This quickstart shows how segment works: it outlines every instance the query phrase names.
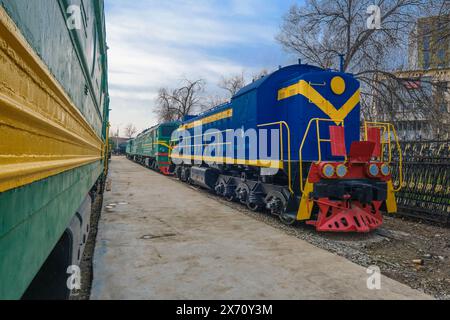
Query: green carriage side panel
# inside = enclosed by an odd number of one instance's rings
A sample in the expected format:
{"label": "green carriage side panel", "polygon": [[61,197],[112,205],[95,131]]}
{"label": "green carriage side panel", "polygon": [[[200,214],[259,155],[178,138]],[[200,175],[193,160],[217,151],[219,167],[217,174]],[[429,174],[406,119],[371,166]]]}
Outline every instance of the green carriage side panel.
{"label": "green carriage side panel", "polygon": [[138,135],[138,136],[135,141],[136,145],[136,155],[147,157],[155,158],[155,150],[154,145],[156,142],[157,137],[156,133],[157,131],[157,127],[153,127]]}
{"label": "green carriage side panel", "polygon": [[154,139],[153,131],[151,129],[150,131],[146,133],[139,137],[139,143],[140,148],[138,151],[138,155],[152,157],[154,157],[153,147]]}
{"label": "green carriage side panel", "polygon": [[[48,67],[50,71],[62,86],[71,99],[88,121],[99,136],[105,136],[105,121],[108,111],[107,76],[106,63],[107,63],[103,9],[103,1],[61,0],[0,0],[0,5],[3,6],[34,50]],[[66,21],[69,16],[68,9],[72,5],[79,6],[82,20],[82,29],[69,30]]]}
{"label": "green carriage side panel", "polygon": [[126,150],[126,154],[129,155],[133,155],[133,144],[135,140],[136,139],[130,139],[127,143]]}
{"label": "green carriage side panel", "polygon": [[0,194],[0,255],[0,299],[19,299],[23,294],[45,261],[67,227],[76,211],[89,191],[97,180],[103,169],[101,162],[96,162],[26,186]]}
{"label": "green carriage side panel", "polygon": [[[103,0],[0,0],[0,4],[15,23],[29,44],[38,55],[88,122],[97,135],[105,141],[108,123],[109,107],[106,45]],[[92,163],[0,194],[0,299],[17,299],[21,297],[68,226],[75,213],[91,189],[102,174],[104,169],[103,160]],[[83,21],[81,30],[69,30],[66,25],[67,9],[71,5],[80,6]]]}

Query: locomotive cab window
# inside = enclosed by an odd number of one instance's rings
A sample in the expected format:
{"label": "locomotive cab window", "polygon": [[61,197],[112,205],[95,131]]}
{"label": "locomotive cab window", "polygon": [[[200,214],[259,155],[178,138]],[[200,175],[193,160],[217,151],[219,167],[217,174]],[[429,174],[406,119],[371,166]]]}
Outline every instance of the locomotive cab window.
{"label": "locomotive cab window", "polygon": [[176,128],[174,127],[167,126],[165,127],[160,128],[160,130],[161,136],[165,137],[169,137],[171,136],[173,131]]}

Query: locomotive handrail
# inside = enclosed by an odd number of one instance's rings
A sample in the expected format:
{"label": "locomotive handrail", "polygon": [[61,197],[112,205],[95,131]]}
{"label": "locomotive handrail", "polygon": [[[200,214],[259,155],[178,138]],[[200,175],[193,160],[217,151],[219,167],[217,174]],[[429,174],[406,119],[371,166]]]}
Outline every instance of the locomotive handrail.
{"label": "locomotive handrail", "polygon": [[[376,128],[380,128],[384,129],[384,135],[387,130],[388,136],[388,143],[382,141],[382,145],[388,144],[389,154],[389,160],[388,164],[390,165],[392,162],[392,149],[391,132],[394,137],[395,143],[398,150],[399,158],[399,184],[398,188],[392,190],[397,193],[403,188],[403,184],[404,180],[403,177],[403,157],[401,148],[397,133],[395,127],[392,123],[382,122],[370,122],[366,121],[364,127],[365,125],[365,136],[366,142],[368,139],[368,127]],[[380,158],[382,162],[384,159],[383,151]]]}
{"label": "locomotive handrail", "polygon": [[168,144],[164,142],[160,141],[157,142],[152,144],[155,145],[160,145],[165,147],[169,149],[170,150],[171,150],[174,148],[172,147]]}
{"label": "locomotive handrail", "polygon": [[[365,140],[368,141],[368,127],[382,129],[383,131],[381,138],[382,151],[384,151],[382,146],[388,145],[389,156],[389,160],[387,162],[390,164],[392,161],[392,148],[391,133],[390,128],[388,123],[374,122],[365,122]],[[381,163],[382,162],[386,162],[384,160],[384,152],[382,152],[380,158]],[[386,135],[387,137],[387,143],[385,140]]]}
{"label": "locomotive handrail", "polygon": [[397,148],[399,153],[399,187],[396,189],[394,189],[394,192],[400,192],[403,187],[403,158],[401,146],[398,137],[398,135],[395,128],[393,124],[391,124],[392,129],[396,143]]}
{"label": "locomotive handrail", "polygon": [[317,118],[313,118],[309,122],[302,141],[299,151],[299,163],[300,169],[299,167],[300,189],[302,193],[304,193],[303,172],[303,158],[302,153],[305,142],[311,128],[311,126],[315,121],[316,125],[316,131],[318,147],[318,158],[317,163],[320,163],[322,161],[321,144],[323,142],[331,142],[331,139],[320,139],[320,129],[319,125],[321,121],[326,122],[333,122],[337,124],[341,124],[344,128],[344,120],[329,119]]}
{"label": "locomotive handrail", "polygon": [[284,165],[284,161],[283,130],[283,126],[285,126],[287,131],[288,147],[288,174],[289,186],[289,190],[293,195],[294,193],[292,185],[291,156],[291,137],[289,125],[284,121],[278,121],[280,122],[276,122],[261,124],[257,126],[260,127],[266,127],[270,126],[279,125],[280,127],[280,136],[281,160]]}

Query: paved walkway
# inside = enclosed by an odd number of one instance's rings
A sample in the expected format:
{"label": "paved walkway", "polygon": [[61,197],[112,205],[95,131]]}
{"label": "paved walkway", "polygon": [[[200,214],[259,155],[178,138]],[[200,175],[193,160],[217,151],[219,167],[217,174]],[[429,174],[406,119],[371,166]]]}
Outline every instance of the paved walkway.
{"label": "paved walkway", "polygon": [[[368,276],[365,269],[343,258],[316,247],[244,215],[178,182],[146,169],[123,158],[113,157],[111,168],[112,191],[105,194],[103,215],[100,222],[94,261],[94,277],[91,299],[428,299],[429,297],[393,280],[383,277],[381,281],[382,290],[369,290],[366,283]],[[110,204],[117,204],[114,208],[104,208]]]}

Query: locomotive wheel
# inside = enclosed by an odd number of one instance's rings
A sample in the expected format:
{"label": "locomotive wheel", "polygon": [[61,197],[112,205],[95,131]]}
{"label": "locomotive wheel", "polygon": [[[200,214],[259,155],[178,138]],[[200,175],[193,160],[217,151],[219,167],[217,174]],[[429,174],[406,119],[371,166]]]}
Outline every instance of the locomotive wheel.
{"label": "locomotive wheel", "polygon": [[248,209],[254,212],[258,212],[261,211],[262,208],[259,204],[247,202],[247,205]]}
{"label": "locomotive wheel", "polygon": [[236,198],[243,204],[247,204],[250,191],[250,190],[247,184],[243,183],[240,183],[236,189]]}
{"label": "locomotive wheel", "polygon": [[279,215],[279,217],[282,223],[288,226],[290,226],[294,225],[297,220],[293,217],[286,214],[287,213],[283,213]]}
{"label": "locomotive wheel", "polygon": [[234,194],[230,195],[224,198],[229,202],[236,202],[236,198]]}
{"label": "locomotive wheel", "polygon": [[217,183],[215,189],[216,194],[223,197],[225,192],[226,185],[225,181],[221,178]]}
{"label": "locomotive wheel", "polygon": [[266,197],[265,200],[266,205],[267,203],[267,209],[269,209],[271,213],[272,214],[278,216],[282,215],[285,211],[285,209],[287,205],[287,200],[285,196],[281,193],[277,191],[270,191]]}
{"label": "locomotive wheel", "polygon": [[182,167],[181,174],[181,181],[185,183],[189,183],[190,179],[190,168],[186,167],[184,167],[183,169]]}
{"label": "locomotive wheel", "polygon": [[177,179],[181,181],[181,172],[182,168],[178,166],[176,167],[174,172]]}

